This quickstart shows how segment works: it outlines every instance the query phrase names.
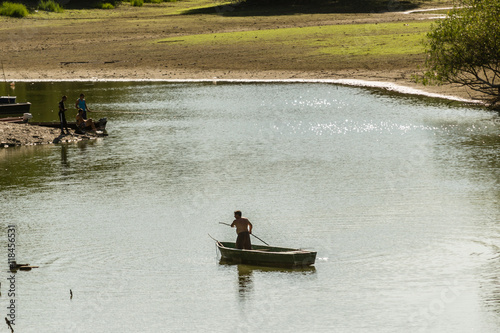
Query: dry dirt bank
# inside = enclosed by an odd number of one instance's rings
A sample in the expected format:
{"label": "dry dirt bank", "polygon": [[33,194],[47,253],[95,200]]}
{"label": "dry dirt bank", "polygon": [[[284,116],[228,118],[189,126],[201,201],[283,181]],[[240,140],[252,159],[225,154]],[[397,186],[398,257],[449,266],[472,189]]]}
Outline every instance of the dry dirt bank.
{"label": "dry dirt bank", "polygon": [[470,97],[465,90],[450,86],[428,87],[416,84],[412,78],[423,62],[423,55],[387,56],[376,59],[365,57],[304,56],[299,48],[293,49],[289,47],[271,48],[266,43],[247,45],[228,45],[211,47],[173,43],[154,43],[160,39],[197,34],[215,34],[227,32],[360,23],[404,22],[428,19],[433,15],[425,12],[408,14],[402,12],[345,14],[305,14],[274,16],[234,16],[230,17],[214,14],[180,15],[169,15],[173,4],[162,7],[151,7],[137,8],[122,6],[112,12],[102,11],[91,13],[84,11],[67,11],[63,14],[39,15],[24,19],[0,18],[0,46],[6,81],[78,79],[93,80],[120,79],[136,80],[147,79],[351,79],[390,82],[419,89],[424,91],[466,98]]}
{"label": "dry dirt bank", "polygon": [[14,146],[27,145],[33,145],[57,143],[68,142],[73,142],[97,138],[98,137],[91,134],[80,135],[71,130],[69,135],[60,135],[60,129],[46,127],[27,124],[17,124],[0,122],[0,148],[6,148]]}

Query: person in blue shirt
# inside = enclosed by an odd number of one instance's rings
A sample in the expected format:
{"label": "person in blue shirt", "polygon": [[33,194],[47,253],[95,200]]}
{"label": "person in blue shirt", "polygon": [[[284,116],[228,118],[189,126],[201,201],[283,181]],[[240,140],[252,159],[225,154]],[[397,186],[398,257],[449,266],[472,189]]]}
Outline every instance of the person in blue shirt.
{"label": "person in blue shirt", "polygon": [[82,93],[75,103],[75,108],[76,106],[77,110],[83,110],[83,118],[87,119],[87,111],[90,112],[92,111],[88,108],[88,107],[85,100],[85,95]]}

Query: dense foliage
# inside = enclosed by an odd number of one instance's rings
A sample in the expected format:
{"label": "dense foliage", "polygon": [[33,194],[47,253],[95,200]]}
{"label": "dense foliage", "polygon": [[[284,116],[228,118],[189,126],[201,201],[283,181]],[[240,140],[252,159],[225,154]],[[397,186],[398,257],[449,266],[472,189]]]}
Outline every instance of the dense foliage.
{"label": "dense foliage", "polygon": [[[38,0],[11,0],[14,2],[23,4],[27,7],[31,9],[35,9],[39,8],[40,3],[43,2],[53,3],[60,6],[62,8],[72,9],[87,8],[93,8],[101,6],[104,3],[109,3],[113,5],[113,6],[123,1],[120,0],[48,0],[44,1]],[[50,5],[51,7],[54,5]]]}
{"label": "dense foliage", "polygon": [[16,3],[6,2],[4,2],[0,4],[0,15],[3,16],[7,16],[21,18],[27,16],[29,12],[28,11],[26,7],[22,4]]}
{"label": "dense foliage", "polygon": [[113,9],[115,8],[114,5],[108,2],[101,2],[103,3],[98,3],[96,7],[96,8],[105,9]]}
{"label": "dense foliage", "polygon": [[57,12],[63,12],[63,9],[61,5],[57,2],[53,0],[41,0],[38,5],[38,9],[46,11]]}
{"label": "dense foliage", "polygon": [[426,63],[427,67],[426,80],[433,81],[459,84],[481,93],[494,106],[500,102],[500,0],[462,0],[458,6],[447,14],[447,18],[439,21],[432,29],[428,36],[427,48],[428,56]]}

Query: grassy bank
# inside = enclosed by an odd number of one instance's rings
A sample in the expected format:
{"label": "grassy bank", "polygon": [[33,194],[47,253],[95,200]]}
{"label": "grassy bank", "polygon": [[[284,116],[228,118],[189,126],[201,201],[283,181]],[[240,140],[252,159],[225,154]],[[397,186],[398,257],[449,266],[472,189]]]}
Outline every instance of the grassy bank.
{"label": "grassy bank", "polygon": [[290,28],[203,34],[167,38],[156,41],[156,43],[180,43],[185,46],[196,46],[201,47],[210,46],[225,47],[223,46],[253,45],[257,48],[261,47],[272,48],[290,47],[299,48],[304,56],[320,54],[341,55],[369,55],[374,56],[419,54],[423,52],[423,40],[430,27],[431,22],[398,22],[398,23],[364,24],[335,25],[298,28]]}

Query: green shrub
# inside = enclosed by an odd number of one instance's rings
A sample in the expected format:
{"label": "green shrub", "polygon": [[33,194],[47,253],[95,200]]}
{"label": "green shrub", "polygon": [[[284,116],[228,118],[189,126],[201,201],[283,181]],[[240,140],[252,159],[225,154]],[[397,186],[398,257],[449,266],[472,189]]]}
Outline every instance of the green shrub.
{"label": "green shrub", "polygon": [[97,8],[104,9],[114,9],[114,8],[113,4],[109,3],[102,3],[102,2],[98,4]]}
{"label": "green shrub", "polygon": [[3,16],[16,17],[21,18],[27,16],[29,13],[26,7],[22,4],[7,2],[3,2],[0,6],[0,15]]}
{"label": "green shrub", "polygon": [[144,0],[145,3],[154,3],[156,4],[161,3],[164,1],[162,0]]}
{"label": "green shrub", "polygon": [[60,13],[64,11],[60,4],[56,2],[53,0],[45,0],[47,1],[41,0],[38,5],[38,9],[41,10],[47,11]]}
{"label": "green shrub", "polygon": [[132,6],[143,6],[144,1],[142,0],[131,0],[130,2]]}

